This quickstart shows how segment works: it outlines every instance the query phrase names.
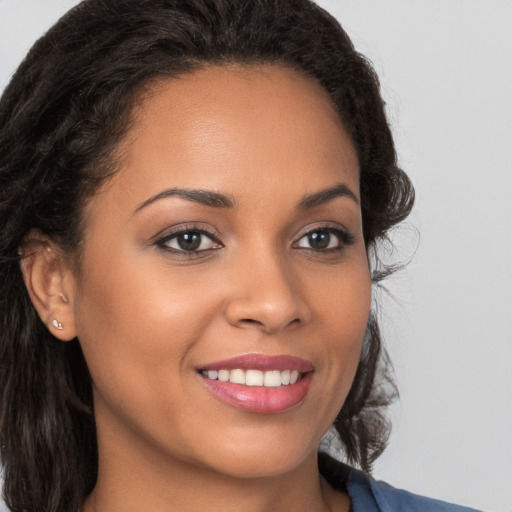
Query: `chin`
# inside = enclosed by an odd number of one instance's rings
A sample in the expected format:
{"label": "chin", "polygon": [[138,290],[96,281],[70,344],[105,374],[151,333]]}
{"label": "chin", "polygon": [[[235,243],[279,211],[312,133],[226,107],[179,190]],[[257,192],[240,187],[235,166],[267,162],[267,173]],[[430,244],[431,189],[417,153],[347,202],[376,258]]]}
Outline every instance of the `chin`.
{"label": "chin", "polygon": [[271,436],[259,435],[255,438],[249,439],[246,435],[241,443],[232,438],[226,444],[227,434],[223,441],[214,443],[215,449],[208,451],[207,460],[203,459],[206,465],[220,473],[234,477],[247,479],[256,478],[274,477],[295,471],[308,460],[316,460],[316,453],[319,439],[313,441],[288,429],[278,435]]}
{"label": "chin", "polygon": [[250,457],[246,454],[242,457],[237,457],[233,459],[229,458],[224,459],[221,464],[217,466],[216,470],[221,473],[228,475],[234,478],[251,479],[269,478],[287,474],[296,470],[311,454],[299,454],[302,456],[286,457],[274,453],[273,456],[266,456]]}

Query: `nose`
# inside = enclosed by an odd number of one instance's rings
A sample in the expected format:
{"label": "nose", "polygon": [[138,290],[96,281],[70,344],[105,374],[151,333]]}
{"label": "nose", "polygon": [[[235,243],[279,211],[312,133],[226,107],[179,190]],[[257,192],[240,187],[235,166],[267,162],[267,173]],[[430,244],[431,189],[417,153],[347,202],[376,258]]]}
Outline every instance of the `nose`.
{"label": "nose", "polygon": [[232,269],[233,289],[225,308],[225,314],[228,322],[232,325],[238,327],[253,327],[269,334],[276,333],[305,324],[310,320],[311,312],[306,301],[298,279],[290,265],[280,261],[276,254],[265,257],[247,259],[238,265],[234,265]]}

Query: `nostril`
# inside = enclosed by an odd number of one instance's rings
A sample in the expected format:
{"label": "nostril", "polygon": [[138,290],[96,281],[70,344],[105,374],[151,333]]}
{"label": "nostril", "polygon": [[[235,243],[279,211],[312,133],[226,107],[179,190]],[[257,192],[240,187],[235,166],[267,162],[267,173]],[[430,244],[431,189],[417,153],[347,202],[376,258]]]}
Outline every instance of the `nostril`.
{"label": "nostril", "polygon": [[248,329],[259,329],[267,333],[274,333],[285,329],[296,328],[309,321],[310,311],[306,304],[297,294],[291,293],[273,293],[269,287],[268,293],[260,296],[254,293],[243,298],[230,298],[226,303],[224,312],[226,320],[233,326]]}
{"label": "nostril", "polygon": [[262,325],[262,322],[252,319],[248,318],[246,319],[241,319],[240,322],[242,323],[246,323]]}
{"label": "nostril", "polygon": [[[241,318],[238,323],[239,326],[256,326],[259,328],[263,328],[264,331],[274,331],[276,328],[262,321],[257,320],[252,318]],[[289,322],[285,327],[297,326],[301,324],[302,322],[300,318],[296,318]]]}

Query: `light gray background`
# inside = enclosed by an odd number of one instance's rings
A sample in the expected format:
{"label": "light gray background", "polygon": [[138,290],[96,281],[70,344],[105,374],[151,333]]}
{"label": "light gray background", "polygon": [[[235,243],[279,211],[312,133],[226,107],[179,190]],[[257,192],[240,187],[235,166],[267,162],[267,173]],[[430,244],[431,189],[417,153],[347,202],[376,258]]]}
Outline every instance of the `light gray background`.
{"label": "light gray background", "polygon": [[[394,360],[402,401],[393,408],[394,430],[389,447],[376,466],[375,475],[393,484],[419,493],[496,512],[512,512],[512,267],[512,0],[319,0],[319,4],[334,14],[348,31],[358,49],[371,59],[380,75],[402,165],[414,180],[418,198],[415,214],[395,238],[401,249],[397,255],[406,259],[420,242],[410,266],[387,284],[394,298],[385,298],[382,311],[388,347]],[[0,91],[34,40],[76,1],[72,0],[0,0]]]}

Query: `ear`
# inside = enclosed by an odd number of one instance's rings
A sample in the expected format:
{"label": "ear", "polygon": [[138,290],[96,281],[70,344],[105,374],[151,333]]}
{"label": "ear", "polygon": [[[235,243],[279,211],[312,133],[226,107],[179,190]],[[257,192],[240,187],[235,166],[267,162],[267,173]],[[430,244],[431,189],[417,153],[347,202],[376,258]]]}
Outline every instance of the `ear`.
{"label": "ear", "polygon": [[68,257],[58,246],[47,237],[36,231],[31,231],[20,248],[21,260],[21,268],[28,293],[41,319],[55,337],[63,341],[69,341],[77,336],[74,315],[75,279]]}

